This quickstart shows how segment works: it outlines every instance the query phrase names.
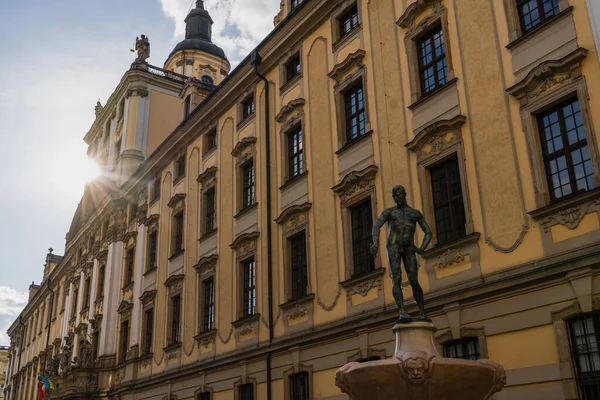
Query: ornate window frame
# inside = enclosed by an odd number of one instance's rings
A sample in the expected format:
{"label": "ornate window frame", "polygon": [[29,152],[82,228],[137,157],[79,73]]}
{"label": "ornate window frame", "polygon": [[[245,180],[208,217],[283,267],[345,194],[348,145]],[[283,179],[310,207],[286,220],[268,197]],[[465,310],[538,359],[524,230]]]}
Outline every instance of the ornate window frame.
{"label": "ornate window frame", "polygon": [[217,286],[216,275],[216,271],[218,260],[218,254],[213,254],[213,255],[202,257],[194,267],[197,273],[197,280],[198,316],[197,329],[198,333],[195,337],[199,347],[204,347],[206,348],[215,343],[217,331],[214,327],[212,330],[205,331],[203,326],[205,307],[203,289],[203,283],[208,279],[213,278],[213,284],[215,308],[215,324],[217,319],[216,313],[217,311],[217,295],[216,290]]}
{"label": "ornate window frame", "polygon": [[[167,207],[171,208],[171,222],[170,249],[171,249],[170,253],[169,262],[176,258],[180,255],[185,252],[185,245],[186,231],[185,227],[186,223],[185,203],[186,193],[176,193],[170,200]],[[176,233],[176,219],[180,214],[183,218],[182,235],[182,248],[175,252]]]}
{"label": "ornate window frame", "polygon": [[[453,66],[448,25],[448,9],[443,5],[441,0],[419,0],[409,5],[397,22],[397,25],[406,30],[404,41],[407,54],[408,65],[411,94],[411,103],[414,104],[421,99],[427,98],[437,93],[443,88],[451,84],[455,78],[455,72]],[[441,24],[444,39],[447,68],[447,83],[438,87],[427,94],[423,94],[421,88],[421,78],[419,68],[419,63],[417,45],[417,41],[426,33],[436,25]],[[423,16],[427,11],[427,15]]]}
{"label": "ornate window frame", "polygon": [[[238,99],[237,104],[237,119],[236,130],[239,132],[251,123],[255,119],[256,113],[256,94],[254,88],[246,90]],[[252,98],[254,103],[254,111],[250,114],[244,118],[243,112],[244,104],[249,98]]]}
{"label": "ornate window frame", "polygon": [[[503,0],[504,7],[507,21],[508,35],[509,43],[512,43],[518,39],[529,35],[539,31],[543,27],[555,19],[558,15],[553,17],[545,22],[539,25],[527,32],[523,32],[519,15],[519,11],[517,5],[517,0]],[[560,13],[562,13],[569,8],[568,0],[559,0],[559,5]]]}
{"label": "ornate window frame", "polygon": [[290,380],[293,375],[301,373],[306,373],[308,377],[309,395],[308,400],[313,400],[313,368],[312,366],[300,364],[298,359],[300,354],[296,355],[297,351],[292,353],[293,364],[292,368],[288,369],[283,372],[284,390],[284,395],[283,400],[295,400],[291,398],[291,387]]}
{"label": "ornate window frame", "polygon": [[124,359],[120,353],[121,349],[120,336],[120,331],[121,327],[124,322],[129,322],[128,326],[129,330],[127,337],[128,337],[128,341],[127,345],[128,349],[127,353],[124,357],[126,363],[137,356],[131,353],[129,346],[132,338],[131,334],[132,330],[132,319],[133,303],[128,301],[122,300],[118,308],[117,312],[119,316],[118,323],[119,330],[117,352],[116,359],[118,364],[121,364],[120,360]]}
{"label": "ornate window frame", "polygon": [[[218,122],[213,122],[215,123],[210,124],[203,135],[202,142],[202,158],[205,159],[214,153],[218,148],[219,143],[218,126]],[[208,146],[208,135],[214,132],[215,134],[215,146],[209,149]]]}
{"label": "ornate window frame", "polygon": [[[280,96],[284,95],[302,79],[304,72],[303,51],[301,43],[297,43],[290,48],[281,59],[279,65],[279,78],[280,86],[279,90]],[[300,73],[288,80],[287,73],[287,66],[290,61],[297,56],[299,56],[301,69]]]}
{"label": "ornate window frame", "polygon": [[[276,122],[281,124],[280,133],[280,154],[282,154],[281,161],[282,180],[283,184],[279,189],[282,190],[290,183],[300,179],[308,173],[306,166],[306,157],[304,159],[304,163],[303,172],[299,175],[290,180],[289,175],[289,163],[288,140],[288,135],[295,130],[299,125],[302,130],[303,138],[303,149],[305,144],[305,117],[304,106],[307,101],[303,98],[296,98],[283,107],[275,118]],[[303,153],[306,156],[306,151]]]}
{"label": "ornate window frame", "polygon": [[[154,310],[153,315],[153,327],[156,328],[156,311],[155,302],[156,298],[157,290],[145,290],[139,298],[142,305],[142,322],[141,327],[142,333],[140,343],[140,354],[143,358],[149,356],[153,354],[155,337],[153,332],[152,342],[150,345],[150,351],[145,354],[141,354],[146,345],[145,340],[146,340],[145,333],[146,327],[148,322],[145,317],[146,310],[152,309]],[[154,331],[157,329],[153,329]]]}
{"label": "ornate window frame", "polygon": [[[236,208],[237,212],[234,218],[237,218],[251,209],[255,209],[257,204],[257,194],[258,194],[256,182],[257,173],[256,156],[256,146],[257,138],[253,136],[249,136],[241,139],[236,145],[230,154],[235,158],[236,172],[236,200]],[[250,164],[251,162],[254,169],[255,181],[254,188],[255,194],[254,203],[243,207],[243,194],[244,172],[244,168]]]}
{"label": "ornate window frame", "polygon": [[[145,257],[146,255],[145,270],[144,275],[156,270],[159,266],[157,265],[159,258],[159,238],[158,234],[159,220],[159,214],[153,214],[145,219],[145,225],[147,229],[146,236],[147,234]],[[155,265],[150,265],[150,252],[151,246],[150,235],[155,234],[157,239],[156,244],[156,258]]]}
{"label": "ornate window frame", "polygon": [[[521,118],[528,150],[532,175],[535,197],[535,202],[538,209],[550,205],[550,196],[543,159],[539,129],[537,119],[538,114],[574,95],[578,98],[587,135],[588,145],[594,170],[594,180],[596,187],[600,187],[600,154],[592,120],[586,81],[581,72],[581,65],[588,52],[585,48],[580,48],[561,59],[544,61],[530,71],[522,81],[507,89],[507,92],[519,101]],[[551,203],[558,204],[565,199],[560,199]]]}
{"label": "ornate window frame", "polygon": [[458,330],[459,334],[458,337],[454,337],[453,330],[449,329],[435,336],[436,345],[440,354],[444,354],[444,346],[449,342],[464,338],[477,338],[478,340],[480,351],[480,359],[488,359],[487,341],[485,333],[485,328],[481,327],[462,327]]}
{"label": "ornate window frame", "polygon": [[[362,2],[355,0],[344,0],[331,15],[332,41],[332,47],[334,52],[338,50],[358,36],[362,30]],[[356,6],[358,10],[358,25],[343,36],[340,35],[340,18],[354,6]]]}
{"label": "ornate window frame", "polygon": [[[198,176],[197,181],[200,184],[201,190],[200,224],[200,240],[213,234],[218,230],[218,211],[217,203],[218,199],[217,192],[217,167],[214,166],[207,169]],[[206,195],[213,188],[215,192],[214,198],[215,208],[215,226],[211,232],[206,231]]]}
{"label": "ornate window frame", "polygon": [[[336,122],[338,137],[338,153],[364,138],[369,136],[372,131],[370,120],[369,105],[369,97],[367,87],[368,78],[367,77],[366,66],[363,62],[366,53],[362,48],[353,53],[349,54],[344,61],[337,64],[328,75],[331,79],[335,81],[334,88],[334,94],[336,109]],[[365,134],[354,140],[347,141],[345,106],[345,92],[359,82],[362,82],[363,92],[365,107]]]}
{"label": "ornate window frame", "polygon": [[[168,312],[167,319],[167,329],[166,342],[167,346],[163,349],[165,353],[169,353],[173,350],[180,348],[182,343],[183,330],[184,307],[183,284],[185,276],[184,274],[170,275],[163,285],[167,288],[167,299],[168,297],[167,308]],[[173,315],[170,311],[172,306],[173,297],[180,296],[180,317],[179,315],[180,323],[180,336],[178,342],[172,342],[172,331]]]}

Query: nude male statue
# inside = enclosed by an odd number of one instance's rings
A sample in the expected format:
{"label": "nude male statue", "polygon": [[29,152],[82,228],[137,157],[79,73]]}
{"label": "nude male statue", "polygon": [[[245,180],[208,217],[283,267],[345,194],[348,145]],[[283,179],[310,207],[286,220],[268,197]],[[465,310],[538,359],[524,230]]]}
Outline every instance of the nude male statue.
{"label": "nude male statue", "polygon": [[[392,195],[397,207],[386,208],[375,222],[372,229],[373,243],[371,250],[372,255],[376,256],[379,246],[379,230],[387,221],[390,231],[386,245],[389,262],[392,274],[392,292],[400,312],[400,321],[406,321],[411,320],[410,315],[405,312],[403,295],[401,286],[402,282],[401,261],[402,261],[413,291],[414,298],[419,308],[421,318],[427,319],[424,304],[423,291],[418,281],[418,263],[415,255],[425,251],[432,238],[432,232],[421,212],[408,206],[406,199],[406,189],[402,186],[397,186],[392,189]],[[414,236],[417,223],[425,233],[422,245],[418,249],[414,243]]]}

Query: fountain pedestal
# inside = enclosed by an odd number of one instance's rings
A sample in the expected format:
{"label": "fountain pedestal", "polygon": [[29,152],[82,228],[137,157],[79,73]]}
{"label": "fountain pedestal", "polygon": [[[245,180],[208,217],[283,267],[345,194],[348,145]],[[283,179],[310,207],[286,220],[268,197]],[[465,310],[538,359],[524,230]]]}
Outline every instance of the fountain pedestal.
{"label": "fountain pedestal", "polygon": [[362,363],[352,362],[339,369],[336,374],[336,385],[355,400],[485,400],[504,387],[506,379],[505,371],[500,365],[488,360],[480,360],[476,361],[444,358],[440,356],[435,347],[434,335],[436,328],[431,322],[417,321],[397,324],[393,328],[396,338],[396,350],[393,358]]}

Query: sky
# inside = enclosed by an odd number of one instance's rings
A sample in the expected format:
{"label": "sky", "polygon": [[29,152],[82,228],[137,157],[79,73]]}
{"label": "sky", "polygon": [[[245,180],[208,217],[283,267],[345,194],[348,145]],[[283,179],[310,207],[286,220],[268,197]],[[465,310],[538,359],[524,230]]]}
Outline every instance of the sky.
{"label": "sky", "polygon": [[[162,66],[173,47],[183,38],[185,30],[184,18],[196,0],[22,0],[16,1],[0,0],[0,134],[0,345],[9,345],[6,330],[27,303],[29,284],[41,282],[46,253],[51,246],[58,255],[64,254],[65,237],[82,194],[90,167],[83,138],[94,121],[94,107],[97,101],[105,103],[135,58],[130,49],[134,47],[135,38],[143,33],[150,38],[151,47],[150,64]],[[206,0],[205,5],[214,20],[212,41],[224,49],[234,68],[273,28],[273,18],[279,9],[280,0]]]}

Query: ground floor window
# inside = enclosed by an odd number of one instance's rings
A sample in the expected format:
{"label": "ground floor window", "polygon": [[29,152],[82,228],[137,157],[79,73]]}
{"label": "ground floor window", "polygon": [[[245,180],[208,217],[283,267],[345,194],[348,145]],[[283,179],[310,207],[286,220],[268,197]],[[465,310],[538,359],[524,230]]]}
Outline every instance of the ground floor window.
{"label": "ground floor window", "polygon": [[600,317],[600,313],[594,313],[575,318],[569,321],[569,329],[572,355],[575,366],[580,394],[581,400],[600,400],[600,353],[599,349]]}

